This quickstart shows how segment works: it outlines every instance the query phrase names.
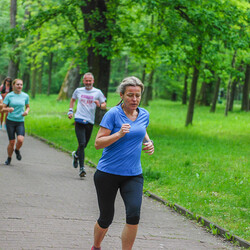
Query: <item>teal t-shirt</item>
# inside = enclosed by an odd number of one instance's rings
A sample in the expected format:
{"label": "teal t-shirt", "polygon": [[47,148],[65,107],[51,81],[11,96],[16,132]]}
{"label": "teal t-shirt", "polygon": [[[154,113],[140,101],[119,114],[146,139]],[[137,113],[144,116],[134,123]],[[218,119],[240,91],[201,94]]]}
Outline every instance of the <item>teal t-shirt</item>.
{"label": "teal t-shirt", "polygon": [[15,110],[11,113],[8,113],[7,119],[13,121],[19,122],[23,122],[24,120],[24,116],[21,115],[25,112],[25,107],[28,103],[29,105],[29,97],[27,93],[21,92],[20,94],[16,94],[12,91],[13,92],[8,93],[5,98],[3,102],[5,104],[9,107],[13,107],[14,109]]}

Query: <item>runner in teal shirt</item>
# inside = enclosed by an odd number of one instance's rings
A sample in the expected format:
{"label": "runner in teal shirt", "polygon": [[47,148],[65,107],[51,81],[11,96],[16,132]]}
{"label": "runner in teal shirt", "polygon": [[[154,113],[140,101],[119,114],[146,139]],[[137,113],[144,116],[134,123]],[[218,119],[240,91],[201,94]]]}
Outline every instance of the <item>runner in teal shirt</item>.
{"label": "runner in teal shirt", "polygon": [[5,98],[3,103],[7,105],[8,107],[12,107],[15,109],[10,113],[8,113],[8,115],[7,119],[13,121],[19,122],[23,122],[24,121],[24,117],[23,114],[25,110],[25,106],[29,104],[29,95],[23,92],[17,94],[13,91],[9,93],[8,93]]}
{"label": "runner in teal shirt", "polygon": [[[24,117],[28,115],[30,109],[29,102],[29,97],[26,93],[22,92],[23,85],[23,81],[20,79],[15,79],[12,84],[13,88],[13,92],[8,93],[5,98],[3,103],[3,107],[2,111],[8,112],[6,123],[6,127],[9,140],[9,143],[7,148],[8,156],[7,160],[5,161],[5,165],[10,165],[13,152],[16,154],[16,159],[20,161],[22,157],[20,153],[20,149],[23,144],[25,133],[24,121]],[[17,140],[15,139],[17,135]]]}

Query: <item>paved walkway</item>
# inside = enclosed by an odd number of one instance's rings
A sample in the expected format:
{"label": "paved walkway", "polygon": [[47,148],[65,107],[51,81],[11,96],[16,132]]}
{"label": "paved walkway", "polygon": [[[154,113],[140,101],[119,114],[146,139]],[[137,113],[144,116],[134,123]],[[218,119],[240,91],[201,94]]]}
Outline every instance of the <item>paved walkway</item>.
{"label": "paved walkway", "polygon": [[[0,249],[73,249],[90,250],[93,239],[93,227],[98,215],[97,201],[93,181],[94,168],[87,168],[87,177],[81,180],[78,176],[78,171],[71,166],[71,158],[68,154],[61,152],[34,138],[26,136],[24,145],[21,151],[23,158],[19,163],[13,154],[12,165],[6,167],[3,163],[6,159],[7,136],[5,131],[0,131]],[[133,250],[145,249],[149,250],[168,249],[182,250],[223,249],[237,249],[227,242],[206,232],[206,230],[161,204],[144,196],[143,201],[141,221],[136,241]],[[114,221],[102,245],[102,250],[121,250],[120,234],[124,223],[124,208],[120,196],[118,196]]]}

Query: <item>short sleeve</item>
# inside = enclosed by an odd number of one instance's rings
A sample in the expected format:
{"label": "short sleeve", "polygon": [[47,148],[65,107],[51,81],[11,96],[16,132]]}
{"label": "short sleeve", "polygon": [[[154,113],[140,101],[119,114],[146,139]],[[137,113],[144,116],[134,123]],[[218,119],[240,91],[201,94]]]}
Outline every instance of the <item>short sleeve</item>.
{"label": "short sleeve", "polygon": [[25,101],[25,105],[28,105],[29,103],[29,96],[27,94],[27,97]]}
{"label": "short sleeve", "polygon": [[4,99],[3,103],[7,105],[8,107],[9,103],[9,95],[8,93]]}
{"label": "short sleeve", "polygon": [[100,124],[100,126],[108,129],[112,131],[115,125],[115,115],[114,108],[105,113],[105,115],[104,115]]}
{"label": "short sleeve", "polygon": [[78,90],[76,88],[72,95],[72,98],[76,100],[77,98],[77,92]]}
{"label": "short sleeve", "polygon": [[101,90],[99,93],[99,99],[100,103],[102,103],[106,101],[106,98],[102,92]]}

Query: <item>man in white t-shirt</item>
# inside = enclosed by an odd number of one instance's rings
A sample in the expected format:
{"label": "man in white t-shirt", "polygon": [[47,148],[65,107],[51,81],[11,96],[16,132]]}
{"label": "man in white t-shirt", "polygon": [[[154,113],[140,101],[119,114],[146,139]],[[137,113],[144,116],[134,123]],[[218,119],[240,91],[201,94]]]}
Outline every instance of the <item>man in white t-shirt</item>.
{"label": "man in white t-shirt", "polygon": [[68,116],[69,120],[73,118],[73,109],[77,98],[78,99],[77,108],[75,115],[75,131],[77,138],[78,142],[78,146],[77,150],[72,152],[73,160],[73,167],[76,168],[78,167],[78,161],[80,166],[80,170],[79,174],[81,178],[87,175],[84,166],[84,159],[85,157],[84,150],[87,145],[91,135],[94,123],[96,107],[100,107],[102,109],[106,109],[106,98],[102,92],[98,88],[93,87],[94,81],[94,77],[92,73],[89,72],[83,75],[83,81],[84,87],[77,88],[74,92],[71,99],[69,109]]}

